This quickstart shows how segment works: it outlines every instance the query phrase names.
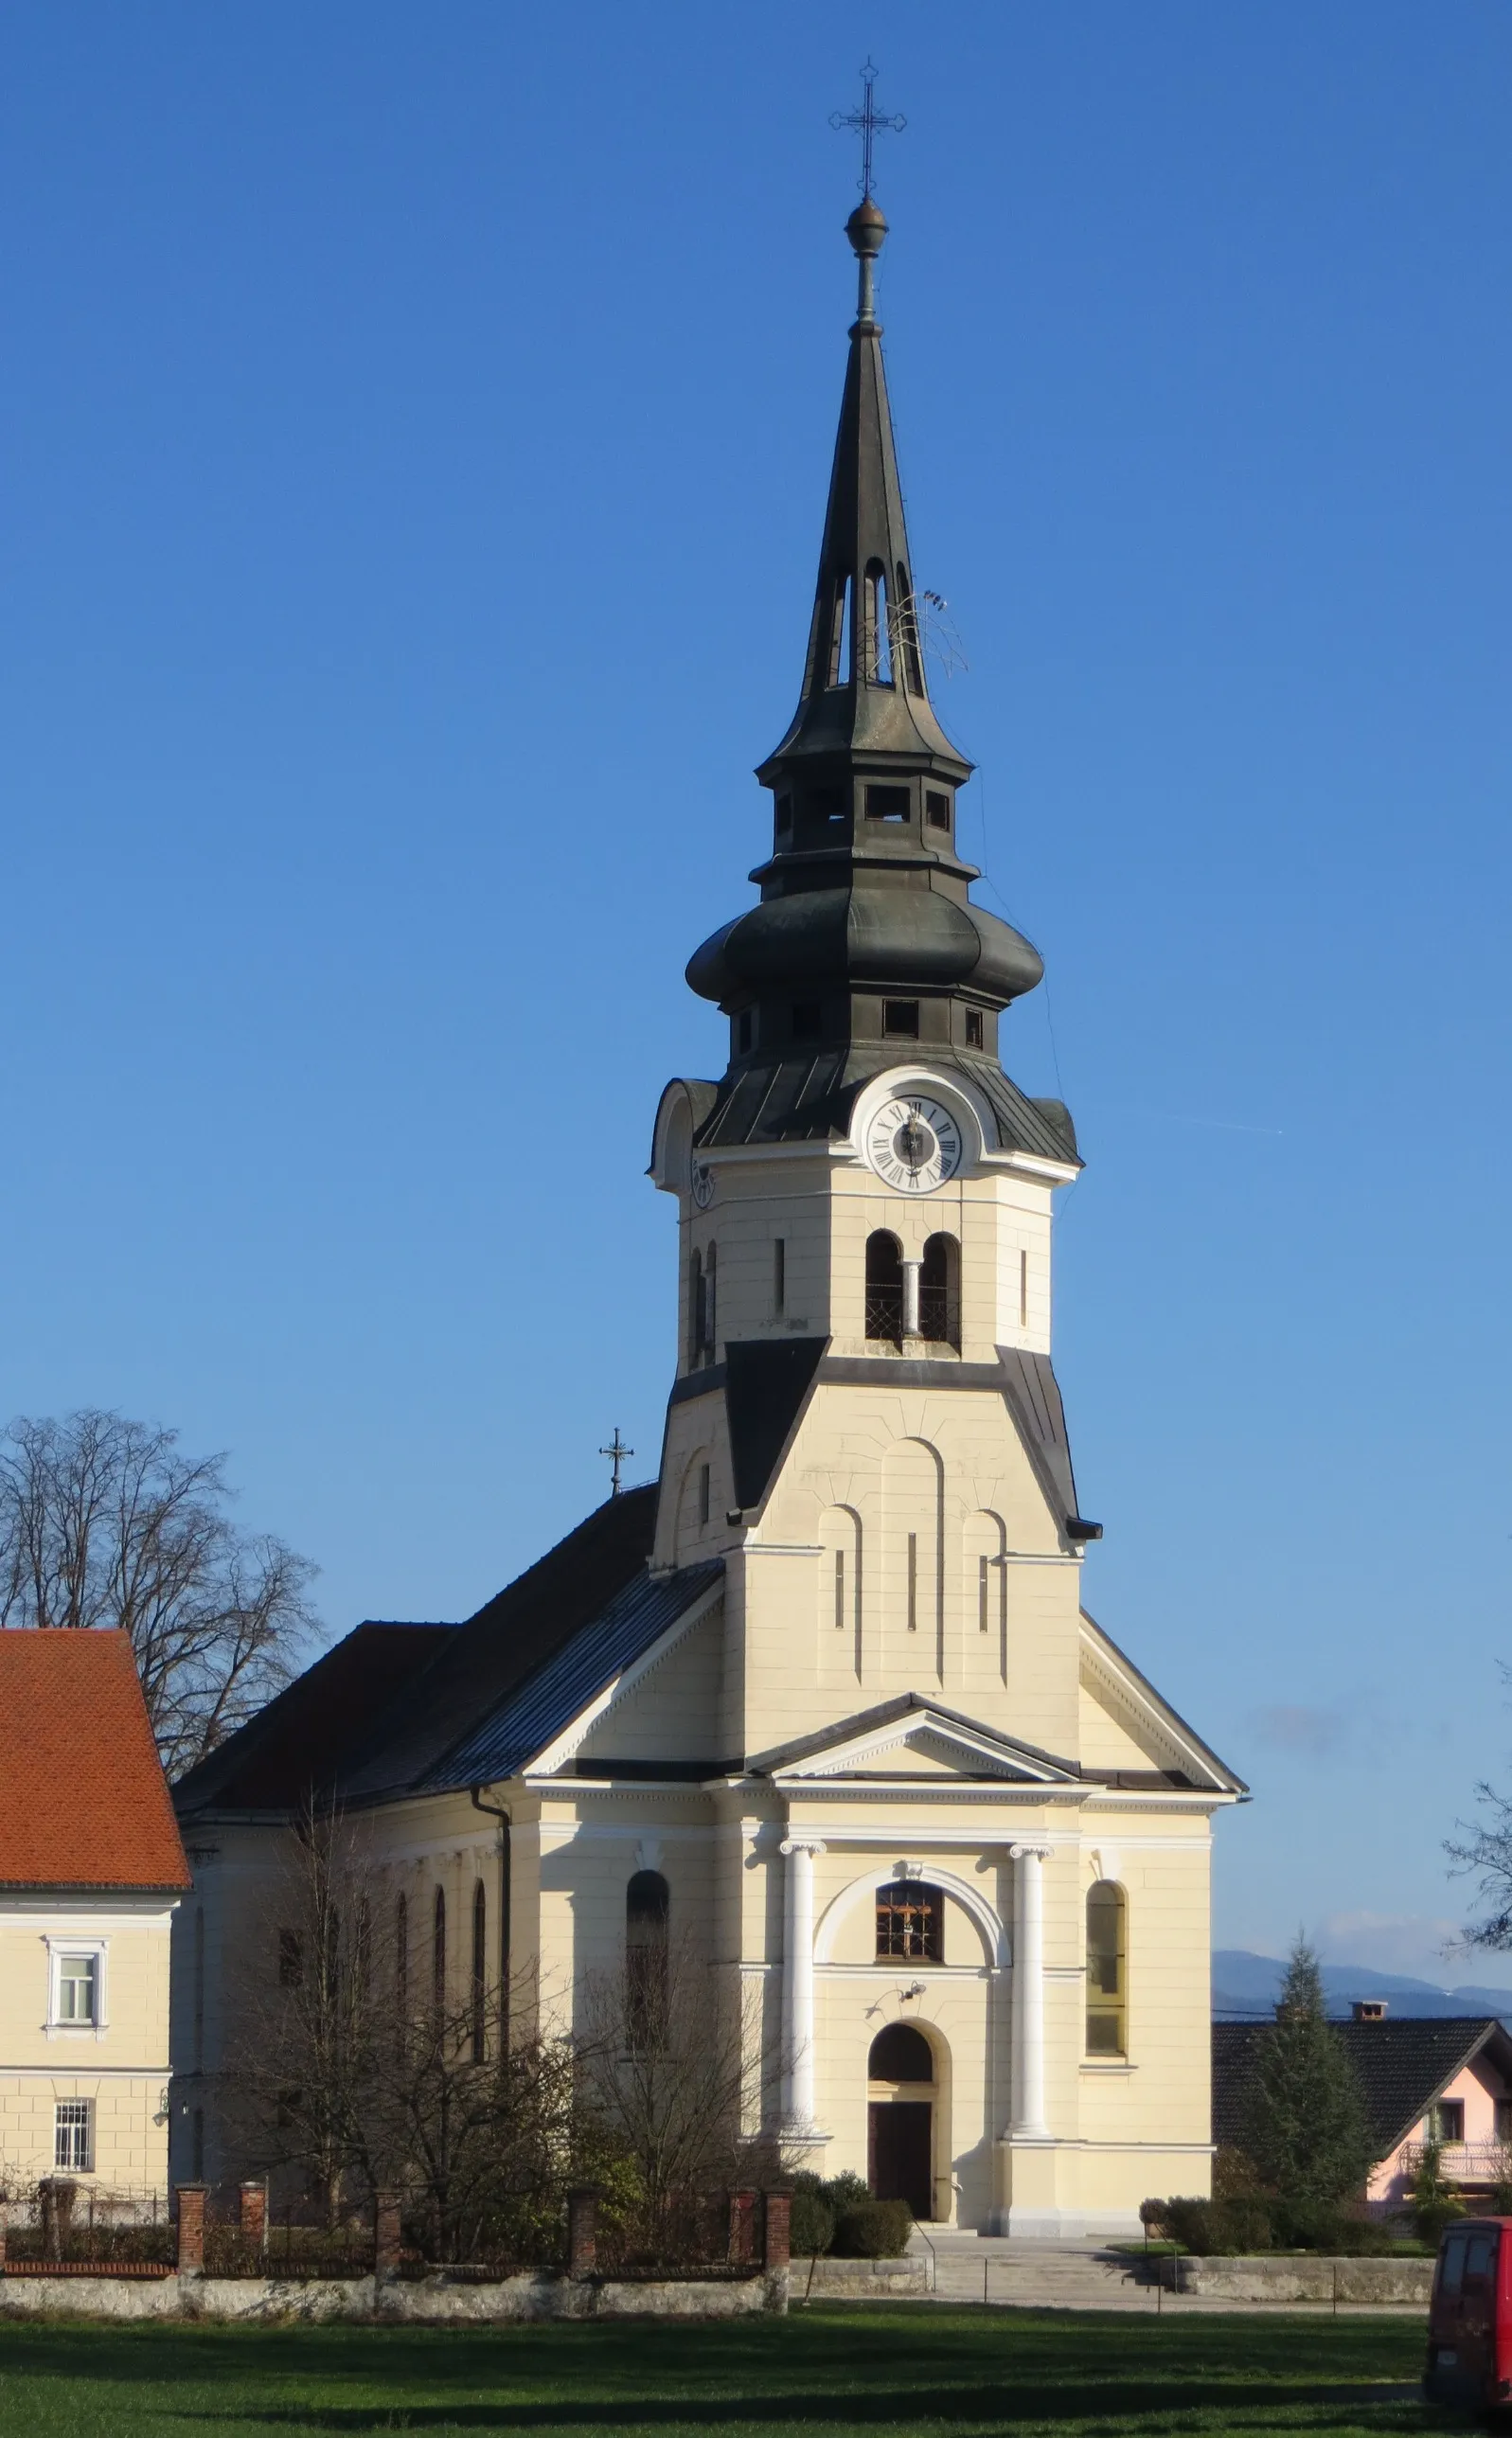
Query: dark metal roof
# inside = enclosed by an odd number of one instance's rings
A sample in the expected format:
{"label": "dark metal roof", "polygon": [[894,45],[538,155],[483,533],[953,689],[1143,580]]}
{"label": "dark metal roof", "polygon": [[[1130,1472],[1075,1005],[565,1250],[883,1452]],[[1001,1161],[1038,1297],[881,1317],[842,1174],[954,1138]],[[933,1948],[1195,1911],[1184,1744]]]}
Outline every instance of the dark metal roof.
{"label": "dark metal roof", "polygon": [[[1497,2018],[1391,2018],[1369,2023],[1343,2021],[1331,2025],[1354,2061],[1361,2083],[1376,2157],[1384,2157],[1409,2134],[1453,2077],[1483,2051],[1512,2091],[1512,2038]],[[1213,2026],[1213,2139],[1242,2147],[1257,2073],[1260,2046],[1272,2027],[1267,2023],[1217,2022]]]}
{"label": "dark metal roof", "polygon": [[331,1785],[348,1756],[362,1746],[395,1697],[419,1676],[461,1629],[457,1625],[365,1622],[354,1628],[248,1722],[177,1783],[173,1798],[182,1821],[205,1810],[293,1810]]}
{"label": "dark metal roof", "polygon": [[524,1768],[565,1731],[592,1700],[722,1581],[723,1562],[716,1558],[658,1579],[644,1573],[615,1596],[600,1615],[579,1631],[418,1783],[425,1791],[501,1780]]}
{"label": "dark metal roof", "polygon": [[[805,1055],[745,1061],[733,1066],[716,1091],[714,1105],[698,1129],[696,1146],[703,1150],[766,1142],[842,1140],[849,1133],[856,1096],[875,1076],[899,1064],[905,1045],[896,1042],[842,1045]],[[993,1059],[930,1044],[924,1056],[929,1066],[955,1073],[987,1099],[996,1124],[995,1150],[1018,1150],[1057,1164],[1080,1166],[1074,1125],[1062,1102],[1026,1096]]]}
{"label": "dark metal roof", "polygon": [[642,1579],[654,1537],[657,1487],[647,1484],[605,1501],[563,1539],[486,1605],[454,1636],[441,1656],[380,1723],[366,1750],[344,1775],[341,1790],[349,1800],[369,1799],[428,1782],[453,1751],[509,1695],[596,1617],[624,1588]]}
{"label": "dark metal roof", "polygon": [[1000,1346],[1004,1392],[1024,1448],[1058,1526],[1068,1539],[1079,1542],[1101,1536],[1101,1526],[1088,1523],[1080,1517],[1061,1397],[1049,1355]]}
{"label": "dark metal roof", "polygon": [[815,1377],[827,1340],[819,1336],[773,1342],[732,1342],[726,1344],[725,1400],[737,1507],[743,1509],[757,1506],[763,1499]]}

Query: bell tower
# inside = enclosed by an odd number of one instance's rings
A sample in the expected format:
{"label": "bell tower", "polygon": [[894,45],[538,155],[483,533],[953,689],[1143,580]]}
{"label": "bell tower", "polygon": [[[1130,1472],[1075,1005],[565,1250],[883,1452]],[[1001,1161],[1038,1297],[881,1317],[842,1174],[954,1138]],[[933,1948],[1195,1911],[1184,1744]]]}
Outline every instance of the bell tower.
{"label": "bell tower", "polygon": [[[655,1564],[666,1569],[721,1555],[727,1567],[726,1749],[745,1753],[833,1714],[836,1697],[871,1699],[922,1685],[1003,1705],[1036,1673],[1007,1628],[1009,1557],[1051,1557],[1072,1570],[1098,1527],[1080,1517],[1051,1355],[1051,1198],[1080,1167],[1069,1112],[1015,1086],[998,1058],[1004,1014],[1043,973],[1032,943],[970,899],[976,872],[956,848],[956,801],[973,768],[945,735],[930,697],[873,292],[887,222],[868,196],[846,222],[860,275],[799,700],[785,736],[756,772],[772,799],[772,854],[751,874],[760,897],[694,952],[686,976],[730,1021],[729,1060],[720,1079],[669,1084],[658,1113],[652,1176],[680,1204],[679,1362],[665,1432]],[[1024,1733],[1057,1752],[1074,1749],[1075,1658],[1053,1692],[1043,1664]]]}

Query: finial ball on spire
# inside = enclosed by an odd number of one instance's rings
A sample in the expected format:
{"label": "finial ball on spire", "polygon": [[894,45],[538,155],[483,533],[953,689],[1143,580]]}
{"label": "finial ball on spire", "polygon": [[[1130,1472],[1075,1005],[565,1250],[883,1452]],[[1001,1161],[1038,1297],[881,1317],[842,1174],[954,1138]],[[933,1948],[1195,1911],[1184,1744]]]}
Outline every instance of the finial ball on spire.
{"label": "finial ball on spire", "polygon": [[880,253],[888,231],[888,223],[881,209],[871,198],[867,196],[851,214],[845,225],[846,234],[857,256],[863,260],[875,258]]}

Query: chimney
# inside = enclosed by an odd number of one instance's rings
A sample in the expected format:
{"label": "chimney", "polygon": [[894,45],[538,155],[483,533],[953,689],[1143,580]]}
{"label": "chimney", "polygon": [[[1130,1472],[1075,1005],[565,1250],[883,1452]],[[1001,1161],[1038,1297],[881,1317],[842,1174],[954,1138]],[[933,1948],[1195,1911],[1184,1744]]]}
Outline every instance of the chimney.
{"label": "chimney", "polygon": [[1352,2004],[1352,2019],[1358,2023],[1379,2022],[1385,2019],[1387,2012],[1387,2002],[1379,1999],[1356,2000]]}

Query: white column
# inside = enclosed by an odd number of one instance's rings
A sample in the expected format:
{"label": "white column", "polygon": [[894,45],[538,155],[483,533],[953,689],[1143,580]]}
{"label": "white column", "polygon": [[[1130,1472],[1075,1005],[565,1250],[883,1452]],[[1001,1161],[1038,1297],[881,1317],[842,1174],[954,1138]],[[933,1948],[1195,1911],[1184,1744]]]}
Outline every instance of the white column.
{"label": "white column", "polygon": [[1013,1962],[1013,2050],[1011,2138],[1048,2139],[1044,2101],[1043,1902],[1042,1865],[1051,1849],[1017,1843],[1009,1849],[1016,1867]]}
{"label": "white column", "polygon": [[819,1838],[799,1833],[784,1841],[780,1849],[786,1860],[783,2002],[784,2119],[790,2128],[809,2130],[814,2125],[813,1889],[813,1859],[827,1850]]}
{"label": "white column", "polygon": [[919,1334],[920,1304],[919,1294],[921,1264],[920,1260],[905,1258],[902,1262],[902,1334],[906,1337],[916,1337]]}

